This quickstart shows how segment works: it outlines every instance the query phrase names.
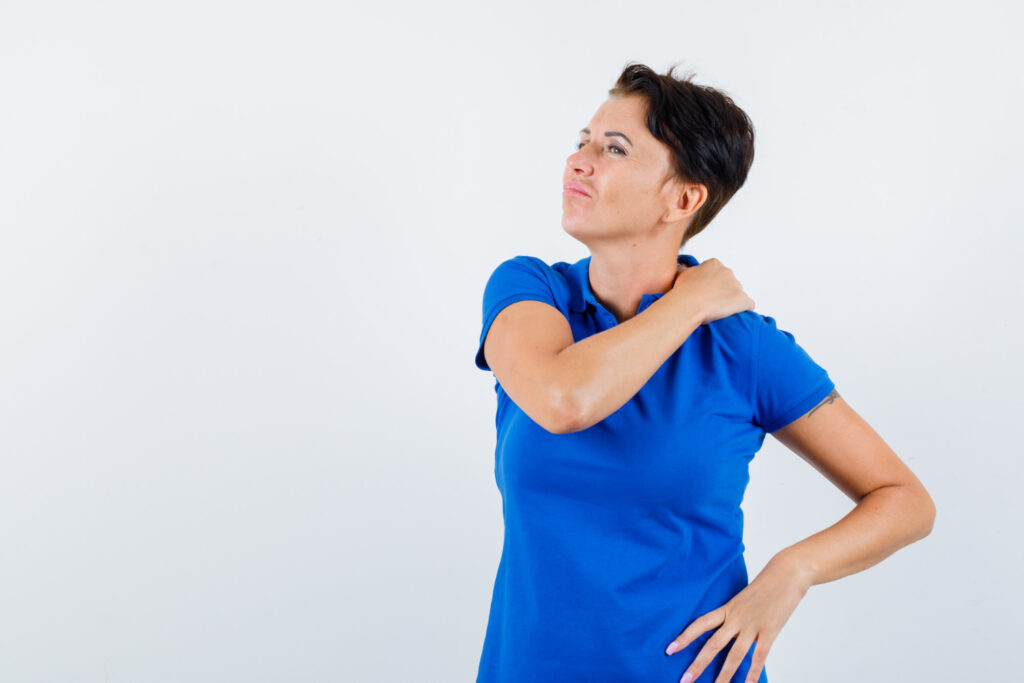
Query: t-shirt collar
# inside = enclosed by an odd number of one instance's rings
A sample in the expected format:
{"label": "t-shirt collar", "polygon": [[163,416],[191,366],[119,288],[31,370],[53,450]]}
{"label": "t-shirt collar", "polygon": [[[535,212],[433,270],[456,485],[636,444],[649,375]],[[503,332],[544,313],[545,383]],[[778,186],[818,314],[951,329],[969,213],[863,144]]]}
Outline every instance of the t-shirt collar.
{"label": "t-shirt collar", "polygon": [[[570,304],[570,310],[579,313],[586,312],[588,303],[596,307],[599,305],[591,290],[589,283],[588,272],[591,255],[578,261],[570,266],[568,279],[571,291]],[[661,297],[665,293],[646,293],[642,295],[640,309],[641,310],[654,301]],[[699,261],[690,254],[678,254],[677,263],[692,266],[699,265]]]}

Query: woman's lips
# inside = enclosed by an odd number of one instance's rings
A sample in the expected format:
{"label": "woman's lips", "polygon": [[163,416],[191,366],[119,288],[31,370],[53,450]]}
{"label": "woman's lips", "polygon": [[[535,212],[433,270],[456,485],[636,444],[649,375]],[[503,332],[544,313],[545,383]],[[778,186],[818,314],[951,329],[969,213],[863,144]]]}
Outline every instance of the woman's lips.
{"label": "woman's lips", "polygon": [[568,181],[563,183],[563,194],[579,195],[581,196],[590,197],[590,196],[583,184],[576,181]]}

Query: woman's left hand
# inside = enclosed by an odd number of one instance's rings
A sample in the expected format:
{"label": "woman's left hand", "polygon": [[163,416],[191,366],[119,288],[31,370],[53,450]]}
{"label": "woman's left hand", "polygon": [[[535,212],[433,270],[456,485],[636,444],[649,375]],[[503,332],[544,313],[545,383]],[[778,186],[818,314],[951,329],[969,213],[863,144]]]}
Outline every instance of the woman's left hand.
{"label": "woman's left hand", "polygon": [[757,642],[746,683],[756,683],[763,669],[769,648],[794,610],[811,585],[810,576],[780,555],[775,555],[753,581],[724,605],[696,619],[669,645],[666,654],[681,651],[702,634],[712,629],[719,629],[705,644],[682,678],[681,683],[695,681],[715,656],[735,638],[721,671],[714,683],[729,683],[753,643]]}

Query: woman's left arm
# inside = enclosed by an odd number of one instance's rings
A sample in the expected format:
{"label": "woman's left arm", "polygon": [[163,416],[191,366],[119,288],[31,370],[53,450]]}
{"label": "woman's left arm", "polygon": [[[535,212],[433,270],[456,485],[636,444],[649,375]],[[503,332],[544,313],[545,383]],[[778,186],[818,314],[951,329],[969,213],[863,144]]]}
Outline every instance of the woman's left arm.
{"label": "woman's left arm", "polygon": [[873,566],[899,549],[928,535],[932,530],[936,513],[935,504],[919,480],[866,421],[834,391],[820,405],[789,425],[772,433],[781,443],[812,465],[857,504],[851,512],[830,527],[780,551],[807,577],[808,586],[832,581]]}
{"label": "woman's left arm", "polygon": [[778,552],[753,581],[725,605],[694,620],[673,642],[679,651],[709,629],[717,628],[687,671],[694,681],[715,656],[735,638],[717,683],[728,682],[756,640],[748,681],[757,681],[766,659],[769,647],[811,585],[829,582],[873,566],[897,550],[930,534],[936,513],[934,502],[919,480],[866,421],[834,391],[817,406],[787,426],[772,433],[783,444],[813,466],[857,504],[851,512],[831,526]]}

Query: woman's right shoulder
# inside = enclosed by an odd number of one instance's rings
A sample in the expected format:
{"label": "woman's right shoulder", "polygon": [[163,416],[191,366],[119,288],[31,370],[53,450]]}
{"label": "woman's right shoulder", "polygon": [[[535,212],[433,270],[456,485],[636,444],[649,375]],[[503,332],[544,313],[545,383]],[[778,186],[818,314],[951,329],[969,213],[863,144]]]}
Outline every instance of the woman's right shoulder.
{"label": "woman's right shoulder", "polygon": [[531,255],[519,254],[502,260],[495,268],[493,272],[512,273],[520,272],[525,273],[531,273],[546,279],[564,279],[565,273],[563,266],[568,265],[561,262],[550,264],[545,260],[539,257]]}
{"label": "woman's right shoulder", "polygon": [[517,291],[542,291],[550,297],[553,304],[560,308],[567,308],[570,297],[570,289],[566,270],[569,264],[562,262],[549,263],[540,257],[526,254],[517,254],[502,261],[494,268],[488,283],[488,289],[500,290],[503,294],[511,294]]}
{"label": "woman's right shoulder", "polygon": [[527,267],[534,268],[544,271],[552,269],[552,266],[538,256],[520,254],[505,259],[498,265],[500,266],[511,263]]}

